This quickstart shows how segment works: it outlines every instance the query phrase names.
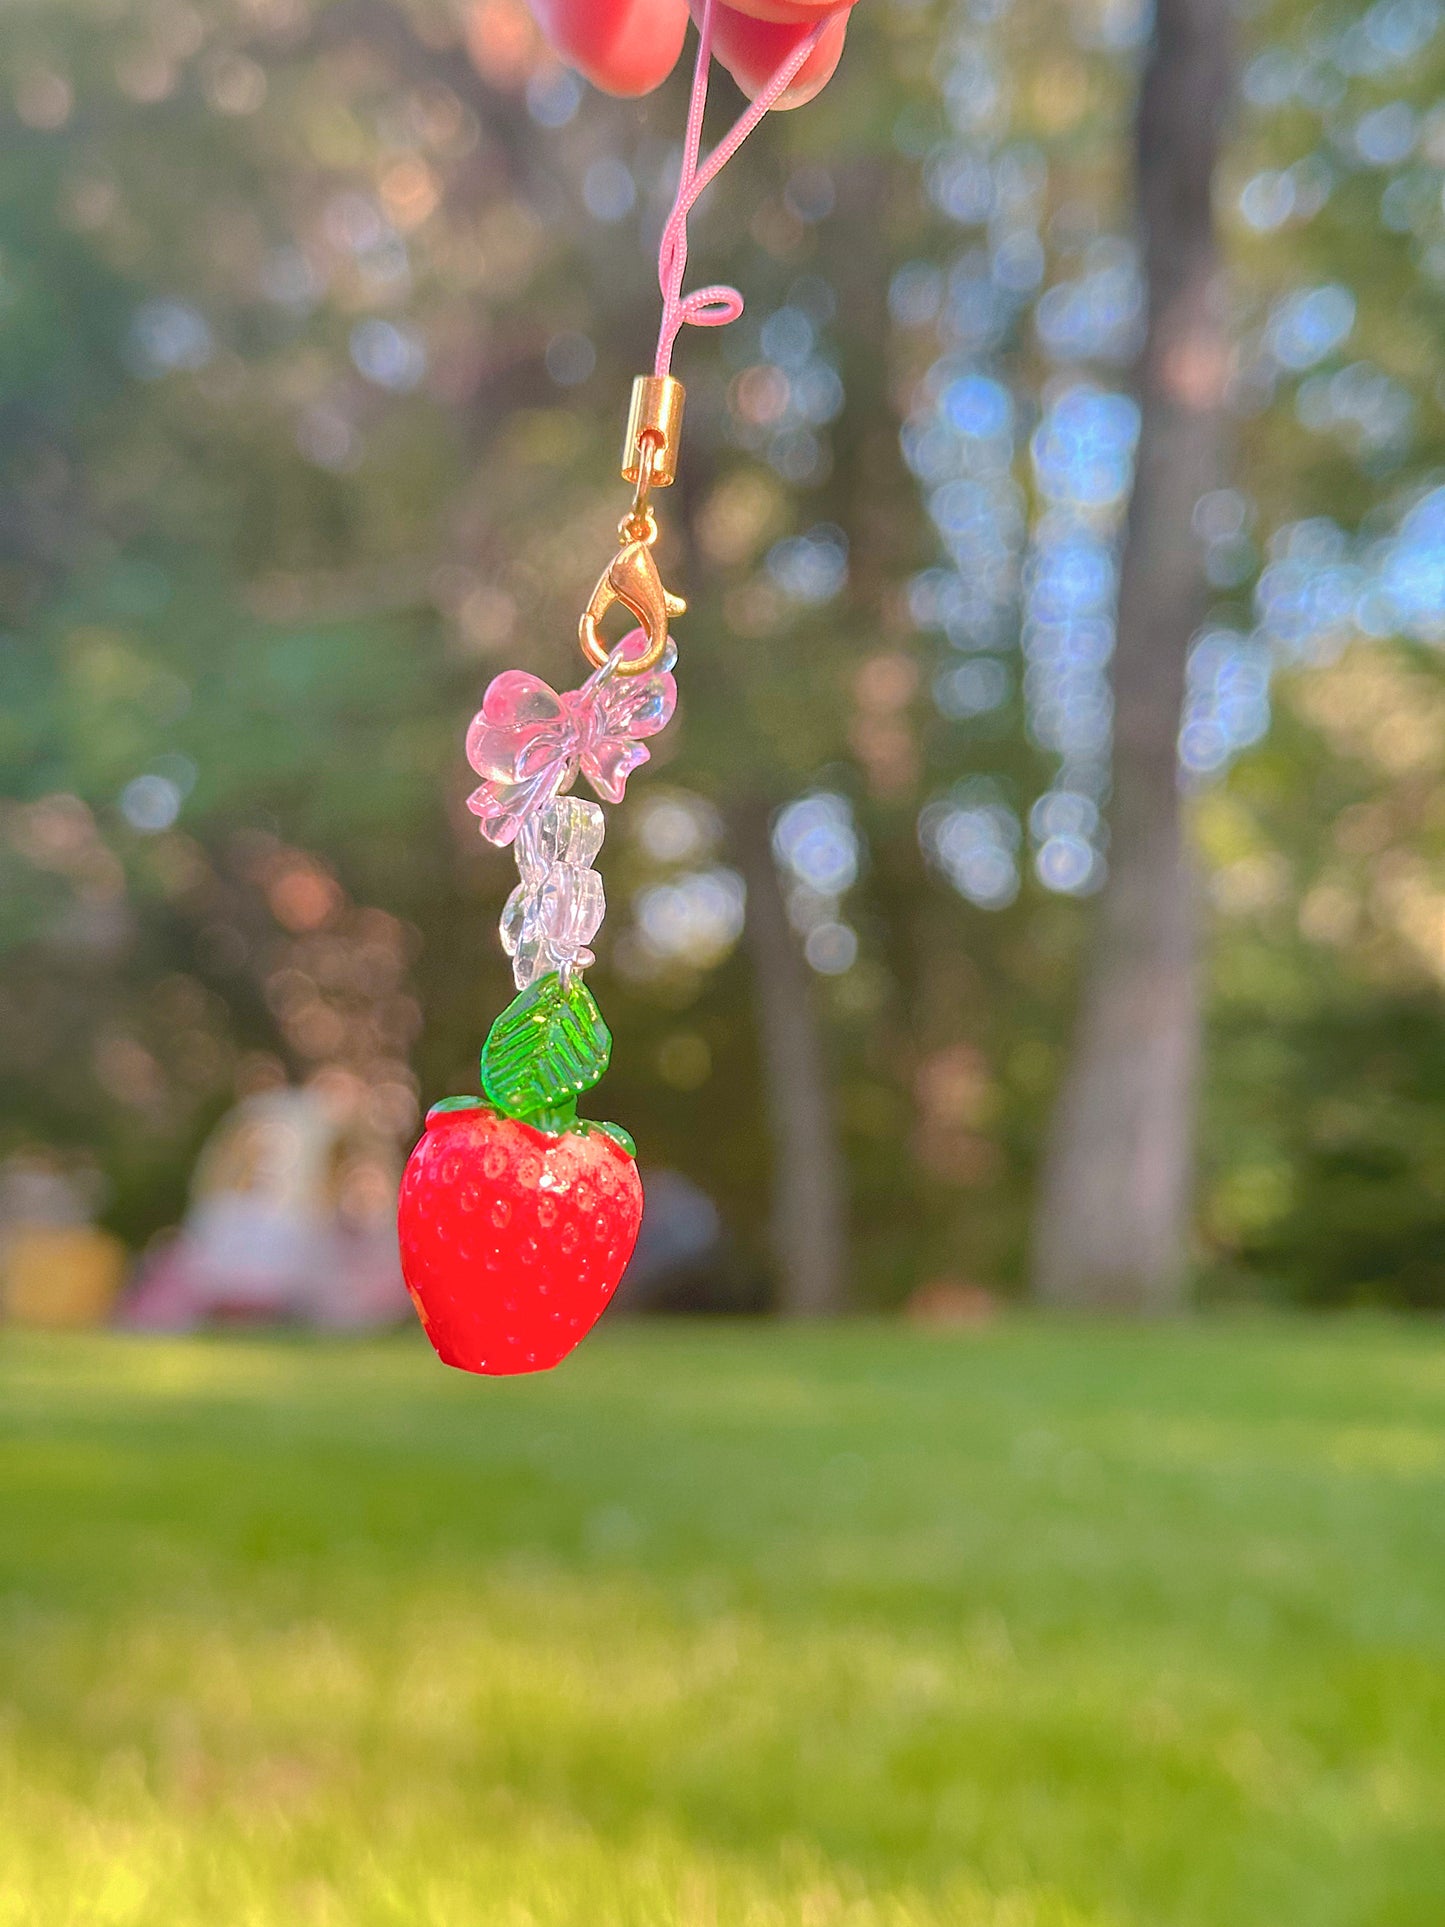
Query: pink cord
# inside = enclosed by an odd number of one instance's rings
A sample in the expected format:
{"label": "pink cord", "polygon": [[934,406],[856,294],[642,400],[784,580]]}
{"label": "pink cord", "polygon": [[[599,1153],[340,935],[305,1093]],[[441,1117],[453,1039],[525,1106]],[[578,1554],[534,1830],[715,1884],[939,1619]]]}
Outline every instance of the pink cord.
{"label": "pink cord", "polygon": [[736,320],[744,310],[743,298],[737,289],[724,285],[706,286],[683,297],[681,290],[687,259],[687,219],[697,199],[786,90],[821,39],[834,14],[826,15],[793,49],[700,168],[698,164],[711,58],[714,0],[703,0],[698,46],[691,91],[681,172],[675,201],[662,233],[659,249],[659,284],[664,302],[654,370],[657,377],[669,374],[674,341],[684,325],[721,326]]}

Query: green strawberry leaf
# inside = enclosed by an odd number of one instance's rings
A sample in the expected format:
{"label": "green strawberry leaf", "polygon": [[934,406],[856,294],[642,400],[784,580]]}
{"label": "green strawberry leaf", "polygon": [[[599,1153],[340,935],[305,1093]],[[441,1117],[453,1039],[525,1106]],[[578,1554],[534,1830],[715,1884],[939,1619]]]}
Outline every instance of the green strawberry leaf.
{"label": "green strawberry leaf", "polygon": [[481,1097],[463,1095],[445,1098],[432,1105],[428,1111],[427,1117],[473,1109],[484,1108],[484,1101]]}
{"label": "green strawberry leaf", "polygon": [[630,1133],[623,1127],[615,1123],[596,1120],[581,1120],[578,1128],[586,1135],[597,1133],[605,1135],[615,1140],[632,1160],[636,1161],[636,1144]]}
{"label": "green strawberry leaf", "polygon": [[560,1113],[570,1121],[577,1096],[600,1080],[610,1060],[611,1038],[594,998],[579,979],[564,992],[558,975],[550,974],[523,990],[494,1022],[481,1055],[481,1083],[488,1098],[501,1110],[518,1121],[537,1122]]}

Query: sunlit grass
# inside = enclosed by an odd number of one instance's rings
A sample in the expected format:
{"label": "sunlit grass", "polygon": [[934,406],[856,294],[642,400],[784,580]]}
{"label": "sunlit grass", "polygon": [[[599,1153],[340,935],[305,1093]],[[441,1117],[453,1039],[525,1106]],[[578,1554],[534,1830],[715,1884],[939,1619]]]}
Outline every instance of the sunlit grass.
{"label": "sunlit grass", "polygon": [[424,1923],[426,1927],[1365,1927],[1440,1927],[1445,1918],[1445,1333],[1384,1323],[1131,1331],[1020,1326],[945,1340],[874,1326],[822,1332],[614,1326],[551,1378],[492,1384],[446,1372],[411,1338],[372,1345],[2,1340],[0,1362],[0,1927],[283,1927],[283,1923]]}

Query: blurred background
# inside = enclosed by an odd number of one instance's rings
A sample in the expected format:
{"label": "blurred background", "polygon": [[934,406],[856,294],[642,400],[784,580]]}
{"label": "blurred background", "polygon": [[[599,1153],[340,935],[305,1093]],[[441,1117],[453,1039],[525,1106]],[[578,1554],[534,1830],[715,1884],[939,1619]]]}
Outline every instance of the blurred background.
{"label": "blurred background", "polygon": [[[682,594],[678,715],[610,823],[596,992],[616,1041],[597,1108],[638,1139],[650,1219],[621,1303],[636,1311],[909,1315],[908,1325],[610,1321],[555,1381],[481,1389],[431,1365],[399,1289],[392,1222],[397,1175],[427,1104],[477,1088],[477,1049],[513,990],[495,926],[513,871],[466,813],[465,725],[502,667],[577,682],[576,616],[616,541],[619,429],[656,334],[655,247],[676,181],[687,74],[642,102],[605,99],[556,62],[521,0],[47,0],[8,8],[0,60],[0,1408],[12,1472],[1,1544],[0,1909],[6,1923],[340,1921],[934,1927],[1437,1927],[1445,1912],[1441,1547],[1445,1356],[1433,1321],[1376,1318],[1445,1306],[1445,21],[1438,0],[861,0],[839,77],[804,111],[770,117],[693,217],[691,282],[735,281],[747,314],[678,344],[689,403],[681,479],[661,501],[663,575]],[[46,1337],[25,1328],[113,1321],[157,1331],[282,1320],[397,1339]],[[1090,1326],[1004,1313],[1014,1301],[1115,1314]],[[1349,1308],[1353,1319],[1260,1319],[1261,1308]],[[1193,1327],[1129,1317],[1212,1307]]]}
{"label": "blurred background", "polygon": [[[883,0],[860,9],[841,83],[752,143],[694,220],[695,273],[744,288],[746,318],[679,346],[689,399],[686,476],[665,503],[667,573],[686,590],[680,712],[608,839],[606,940],[593,982],[617,1038],[607,1106],[722,1227],[697,1301],[750,1308],[894,1308],[928,1285],[1018,1295],[1046,1296],[1438,1305],[1445,1296],[1445,887],[1439,867],[1445,793],[1445,573],[1441,49],[1431,0],[1327,11],[1205,8],[1159,71],[1140,193],[1162,192],[1154,256],[1138,246],[1131,116],[1151,15],[1123,0],[945,6]],[[494,930],[511,863],[475,835],[460,737],[491,675],[515,662],[570,684],[576,614],[614,542],[618,424],[656,328],[655,243],[675,177],[685,75],[641,103],[596,96],[551,57],[522,3],[176,5],[21,7],[7,30],[4,192],[3,1127],[7,1155],[59,1171],[132,1255],[181,1220],[199,1148],[239,1099],[306,1088],[350,1138],[328,1169],[343,1215],[378,1210],[425,1103],[476,1087],[475,1052],[510,988]],[[1141,1232],[1063,1268],[1095,1193],[1124,1177]],[[1140,359],[1149,299],[1206,275],[1181,339]],[[1124,537],[1136,454],[1157,514]],[[1125,1140],[1144,1132],[1167,1171],[1145,1172]]]}

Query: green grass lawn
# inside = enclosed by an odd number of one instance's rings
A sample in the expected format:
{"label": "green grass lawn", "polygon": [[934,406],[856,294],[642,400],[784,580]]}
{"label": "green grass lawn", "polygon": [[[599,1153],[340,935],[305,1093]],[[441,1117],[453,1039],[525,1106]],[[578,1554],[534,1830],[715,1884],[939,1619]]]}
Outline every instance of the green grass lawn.
{"label": "green grass lawn", "polygon": [[1018,1323],[970,1338],[866,1326],[820,1331],[614,1325],[550,1378],[488,1383],[439,1368],[414,1335],[374,1345],[0,1338],[0,1927],[302,1927],[381,1922],[464,1927],[1439,1927],[1445,1922],[1445,1331],[1380,1323],[1083,1330]]}

